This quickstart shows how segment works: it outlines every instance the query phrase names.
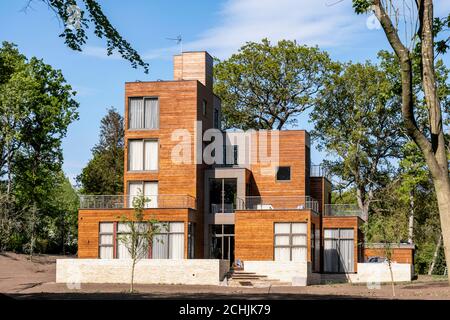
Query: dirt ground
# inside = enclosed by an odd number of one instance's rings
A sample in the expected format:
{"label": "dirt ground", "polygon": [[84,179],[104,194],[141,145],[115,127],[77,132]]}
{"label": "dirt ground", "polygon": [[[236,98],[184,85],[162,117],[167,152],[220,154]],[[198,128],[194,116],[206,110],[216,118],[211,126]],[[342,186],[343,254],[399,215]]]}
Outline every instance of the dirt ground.
{"label": "dirt ground", "polygon": [[[391,285],[382,285],[380,289],[369,289],[366,285],[332,284],[303,287],[239,288],[217,286],[152,285],[136,285],[137,293],[131,294],[127,293],[128,285],[124,284],[83,284],[78,288],[69,288],[66,284],[55,284],[55,259],[65,258],[61,256],[40,255],[33,258],[33,262],[29,261],[27,256],[11,253],[0,253],[0,293],[10,297],[21,299],[315,299],[393,299]],[[395,288],[396,294],[395,299],[428,299],[450,300],[450,286],[446,280],[433,277],[419,276],[418,280],[405,284],[397,284]]]}

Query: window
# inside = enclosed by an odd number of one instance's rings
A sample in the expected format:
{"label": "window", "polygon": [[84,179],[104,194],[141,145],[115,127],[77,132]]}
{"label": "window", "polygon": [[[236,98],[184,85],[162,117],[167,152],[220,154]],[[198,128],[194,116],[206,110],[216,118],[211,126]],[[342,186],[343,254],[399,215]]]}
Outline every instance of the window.
{"label": "window", "polygon": [[184,222],[170,222],[164,227],[160,227],[160,233],[156,235],[153,240],[152,254],[152,258],[157,259],[184,259]]}
{"label": "window", "polygon": [[129,98],[129,129],[159,129],[159,102],[157,98]]}
{"label": "window", "polygon": [[[160,234],[155,234],[153,238],[152,249],[144,244],[139,251],[141,258],[166,259],[184,259],[184,222],[175,222],[163,223],[161,222],[159,226],[160,230]],[[107,259],[117,258],[118,259],[131,259],[128,247],[123,241],[129,237],[130,232],[128,223],[118,222],[120,223],[107,222],[109,223],[100,223],[99,240],[100,258]],[[191,253],[193,258],[194,243],[193,245],[194,238],[192,237]],[[140,223],[140,228],[142,225],[142,232],[144,232],[146,227],[146,223]],[[193,225],[191,231],[193,235],[194,230]],[[114,227],[115,223],[117,227],[115,231]],[[113,249],[116,245],[116,250]]]}
{"label": "window", "polygon": [[143,195],[147,201],[144,206],[146,208],[158,208],[158,182],[142,181],[138,181],[134,182],[129,182],[128,189],[129,208],[133,208],[133,200],[135,196]]}
{"label": "window", "polygon": [[276,261],[296,261],[307,262],[307,223],[274,223],[274,244],[275,250],[274,255]]}
{"label": "window", "polygon": [[233,164],[236,165],[238,165],[238,145],[234,145],[233,148],[233,153],[234,159],[233,157],[234,161]]}
{"label": "window", "polygon": [[324,272],[353,272],[354,268],[354,229],[324,229]]}
{"label": "window", "polygon": [[158,170],[158,141],[154,140],[129,140],[128,155],[128,171],[154,171]]}
{"label": "window", "polygon": [[109,222],[100,222],[99,227],[99,257],[102,259],[110,259],[114,258],[114,241],[113,243],[114,235],[114,224]]}
{"label": "window", "polygon": [[202,112],[203,116],[205,116],[207,112],[207,102],[208,101],[204,100],[202,102]]}
{"label": "window", "polygon": [[291,180],[291,176],[290,167],[288,166],[282,166],[284,167],[279,167],[277,168],[276,179],[278,181],[287,181]]}
{"label": "window", "polygon": [[[116,241],[117,241],[116,245],[117,247],[116,258],[121,259],[131,259],[130,249],[123,241],[128,241],[130,232],[130,224],[121,222],[117,224]],[[141,245],[136,251],[136,252],[140,259],[149,258],[149,254],[147,242],[141,243]],[[137,221],[135,226],[139,232],[144,233],[147,227],[145,223],[137,223]]]}

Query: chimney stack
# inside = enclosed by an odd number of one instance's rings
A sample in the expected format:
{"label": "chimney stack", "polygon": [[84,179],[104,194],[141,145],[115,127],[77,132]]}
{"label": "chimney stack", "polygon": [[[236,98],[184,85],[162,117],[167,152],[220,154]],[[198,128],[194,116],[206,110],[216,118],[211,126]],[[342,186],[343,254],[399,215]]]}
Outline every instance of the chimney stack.
{"label": "chimney stack", "polygon": [[184,52],[178,55],[174,55],[174,80],[197,80],[207,87],[212,88],[213,80],[213,58],[205,51],[201,51],[199,52]]}

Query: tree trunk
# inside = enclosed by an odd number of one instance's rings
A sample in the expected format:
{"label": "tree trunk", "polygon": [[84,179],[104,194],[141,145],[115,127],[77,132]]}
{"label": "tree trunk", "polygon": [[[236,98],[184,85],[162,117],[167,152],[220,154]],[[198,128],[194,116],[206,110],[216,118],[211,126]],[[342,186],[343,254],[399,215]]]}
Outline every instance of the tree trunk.
{"label": "tree trunk", "polygon": [[432,262],[430,266],[428,271],[428,275],[432,275],[436,263],[440,248],[441,248],[442,242],[442,232],[439,236],[439,239],[434,252]]}
{"label": "tree trunk", "polygon": [[361,191],[358,187],[357,192],[357,201],[359,209],[362,211],[362,218],[364,221],[368,221],[369,211],[369,205],[370,201],[366,199],[363,198],[363,191]]}
{"label": "tree trunk", "polygon": [[390,271],[391,280],[392,294],[394,298],[396,294],[395,293],[395,288],[394,277],[393,273],[392,266],[390,259],[388,261],[389,272]]}
{"label": "tree trunk", "polygon": [[448,267],[450,259],[450,180],[448,176],[442,176],[442,181],[435,181],[435,187],[438,205],[440,215],[441,229],[445,259]]}
{"label": "tree trunk", "polygon": [[410,205],[410,210],[408,228],[408,243],[412,244],[413,243],[414,227],[414,196],[412,191],[411,190],[409,195]]}
{"label": "tree trunk", "polygon": [[134,277],[135,269],[136,259],[132,259],[132,263],[131,278],[130,289],[130,293],[133,293],[134,291]]}
{"label": "tree trunk", "polygon": [[387,38],[400,61],[402,85],[402,113],[407,134],[411,137],[422,152],[432,176],[437,198],[443,238],[444,250],[446,261],[450,261],[450,182],[445,140],[443,131],[441,107],[437,92],[434,62],[433,7],[432,0],[416,0],[418,12],[419,28],[418,33],[421,43],[421,70],[422,84],[429,117],[430,140],[418,127],[414,115],[413,81],[412,62],[409,50],[401,41],[398,34],[398,30],[392,23],[391,19],[385,10],[381,0],[373,0],[373,9],[385,32]]}

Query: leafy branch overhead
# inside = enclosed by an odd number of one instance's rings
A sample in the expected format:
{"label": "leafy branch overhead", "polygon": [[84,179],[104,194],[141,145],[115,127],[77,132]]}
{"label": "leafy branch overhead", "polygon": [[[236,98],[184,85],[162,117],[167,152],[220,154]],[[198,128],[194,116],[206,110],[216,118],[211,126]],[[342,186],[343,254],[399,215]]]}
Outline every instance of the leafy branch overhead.
{"label": "leafy branch overhead", "polygon": [[[77,51],[82,51],[82,47],[88,38],[86,33],[91,23],[94,27],[94,34],[101,39],[106,38],[107,51],[107,55],[112,55],[114,50],[117,50],[124,59],[130,62],[133,68],[137,68],[139,66],[144,68],[144,72],[148,73],[149,66],[143,60],[136,50],[132,47],[130,43],[123,38],[110,22],[103,12],[101,7],[95,0],[80,0],[83,4],[85,10],[80,9],[77,26],[73,27],[70,22],[73,13],[70,9],[74,6],[78,6],[77,0],[39,0],[46,4],[54,11],[57,16],[64,24],[64,30],[59,36],[65,39],[65,44],[70,48]],[[33,0],[29,0],[27,7],[28,7]]]}

